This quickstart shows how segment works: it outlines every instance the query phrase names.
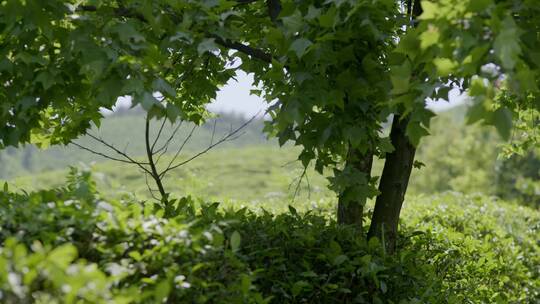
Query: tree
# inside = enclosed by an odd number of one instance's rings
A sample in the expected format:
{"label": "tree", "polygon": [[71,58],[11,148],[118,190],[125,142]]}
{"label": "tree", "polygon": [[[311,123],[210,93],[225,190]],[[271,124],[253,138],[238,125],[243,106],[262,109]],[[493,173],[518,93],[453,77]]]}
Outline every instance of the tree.
{"label": "tree", "polygon": [[[155,206],[164,209],[164,215],[167,217],[174,215],[175,210],[174,201],[169,199],[170,193],[166,191],[163,181],[167,174],[171,171],[187,164],[205,154],[215,147],[226,142],[234,140],[242,135],[240,131],[255,119],[257,115],[244,122],[234,130],[232,126],[229,132],[220,136],[216,136],[216,126],[217,122],[215,120],[210,142],[207,146],[196,153],[184,159],[178,159],[184,148],[192,137],[198,125],[193,125],[188,133],[165,166],[159,164],[159,162],[166,153],[172,148],[171,145],[183,124],[182,119],[177,123],[172,125],[173,130],[169,136],[162,138],[162,133],[168,120],[163,119],[155,137],[151,139],[151,119],[147,115],[145,119],[144,136],[144,143],[146,160],[142,161],[138,160],[127,152],[118,148],[112,143],[108,142],[102,138],[87,132],[87,136],[96,142],[109,150],[109,153],[100,152],[94,149],[74,141],[70,143],[84,150],[103,157],[110,160],[135,166],[139,168],[141,172],[145,177],[148,190],[151,196],[160,203]],[[150,187],[149,178],[154,182],[156,188]]]}
{"label": "tree", "polygon": [[[304,148],[298,159],[306,166],[313,161],[318,171],[333,169],[332,186],[339,195],[338,221],[361,228],[365,199],[379,194],[368,236],[384,239],[389,251],[394,250],[400,212],[414,160],[415,148],[428,131],[432,113],[424,107],[427,98],[447,98],[449,87],[458,87],[475,99],[468,119],[495,125],[503,137],[509,138],[513,122],[522,111],[538,110],[539,57],[539,6],[536,0],[452,0],[428,1],[361,0],[307,1],[286,0],[124,1],[26,1],[4,0],[0,8],[1,80],[3,84],[0,94],[0,146],[15,145],[21,142],[66,143],[88,129],[91,121],[99,122],[99,107],[111,107],[119,95],[130,95],[149,112],[150,117],[163,117],[200,122],[204,116],[204,105],[214,97],[218,87],[234,76],[236,69],[251,73],[263,90],[254,92],[276,103],[269,111],[272,118],[266,130],[281,142],[292,141]],[[387,158],[377,191],[377,179],[371,175],[371,163],[374,156]],[[382,124],[392,117],[391,136],[382,135]],[[164,98],[155,98],[156,91]]]}

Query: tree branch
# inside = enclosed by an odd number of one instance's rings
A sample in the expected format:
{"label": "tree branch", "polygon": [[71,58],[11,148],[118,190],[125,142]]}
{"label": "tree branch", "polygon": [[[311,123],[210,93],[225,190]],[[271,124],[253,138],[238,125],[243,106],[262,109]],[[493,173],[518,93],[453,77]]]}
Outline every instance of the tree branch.
{"label": "tree branch", "polygon": [[260,49],[257,49],[241,43],[232,41],[227,39],[224,39],[216,35],[211,35],[215,40],[216,43],[224,47],[231,49],[236,50],[252,57],[258,59],[267,63],[271,63],[273,58],[272,55]]}
{"label": "tree branch", "polygon": [[98,155],[107,159],[130,164],[135,164],[131,161],[127,160],[113,157],[108,155],[91,149],[87,147],[81,145],[75,142],[71,142],[73,145],[81,149],[89,152],[93,154]]}
{"label": "tree branch", "polygon": [[[262,50],[251,47],[241,43],[232,41],[228,39],[224,39],[216,35],[211,35],[212,38],[214,38],[216,43],[226,48],[233,49],[268,63],[272,63],[272,56],[268,53]],[[134,18],[146,23],[148,22],[143,15],[128,8],[119,7],[117,8],[112,8],[115,15],[118,17]],[[76,11],[91,12],[97,12],[98,8],[92,5],[82,5],[77,7]],[[237,0],[239,4],[243,4],[252,3],[258,0]],[[272,13],[273,16],[276,13]]]}
{"label": "tree branch", "polygon": [[[128,8],[123,7],[119,7],[117,8],[112,8],[114,14],[118,17],[135,18],[142,22],[147,22],[146,18],[143,15]],[[76,11],[91,12],[97,12],[98,8],[96,6],[90,5],[81,5],[76,8]]]}
{"label": "tree branch", "polygon": [[152,148],[150,144],[150,137],[149,133],[150,129],[150,119],[147,114],[145,121],[145,141],[147,156],[151,172],[151,176],[154,180],[158,188],[159,192],[161,196],[161,201],[166,204],[167,200],[167,194],[164,188],[159,174],[157,171],[153,158],[153,153]]}
{"label": "tree branch", "polygon": [[258,113],[252,117],[247,121],[239,127],[233,131],[229,133],[215,143],[211,145],[189,158],[175,165],[173,165],[174,160],[170,162],[166,169],[161,172],[160,177],[163,178],[168,171],[173,170],[181,166],[186,164],[195,159],[206,153],[213,148],[218,145],[228,141],[236,139],[235,135],[236,135],[244,128],[254,120],[258,115]]}
{"label": "tree branch", "polygon": [[159,139],[163,130],[165,124],[167,120],[168,119],[163,119],[163,121],[156,137],[151,147],[152,156],[153,155],[155,154],[154,151],[155,146]]}
{"label": "tree branch", "polygon": [[179,148],[169,163],[167,167],[159,176],[162,178],[163,178],[166,172],[170,169],[174,162],[180,154],[183,149],[185,145],[189,140],[192,136],[197,126],[195,125],[187,136],[184,140]]}
{"label": "tree branch", "polygon": [[125,153],[119,150],[111,144],[108,143],[104,140],[93,135],[89,133],[87,133],[88,136],[97,141],[108,147],[131,162],[131,163],[136,165],[146,172],[150,174],[152,173],[145,167],[142,165],[148,165],[149,163],[135,161],[135,160]]}

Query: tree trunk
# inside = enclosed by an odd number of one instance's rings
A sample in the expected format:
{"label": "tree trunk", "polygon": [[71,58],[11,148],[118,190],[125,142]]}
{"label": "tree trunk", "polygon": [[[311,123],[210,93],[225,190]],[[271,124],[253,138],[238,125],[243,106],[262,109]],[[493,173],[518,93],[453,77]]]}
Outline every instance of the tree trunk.
{"label": "tree trunk", "polygon": [[368,239],[375,237],[379,238],[385,245],[387,252],[392,253],[395,251],[398,229],[398,225],[401,208],[403,203],[413,165],[416,148],[411,143],[405,133],[408,122],[408,119],[401,119],[399,115],[395,115],[393,120],[390,138],[395,150],[391,153],[387,154],[385,163],[379,186],[379,190],[381,194],[377,197],[374,212],[368,234]]}
{"label": "tree trunk", "polygon": [[[354,225],[361,232],[363,225],[363,211],[366,200],[360,201],[345,201],[342,194],[338,200],[338,212],[337,216],[338,220],[338,224],[349,225]],[[347,161],[345,165],[348,166],[354,166],[354,168],[364,173],[368,181],[371,177],[371,172],[373,161],[373,154],[369,151],[362,155],[359,151],[352,149],[349,153]]]}
{"label": "tree trunk", "polygon": [[145,143],[147,155],[148,162],[150,166],[151,172],[151,176],[155,182],[161,197],[161,202],[166,208],[168,204],[167,195],[165,190],[160,176],[157,170],[153,157],[153,153],[152,148],[150,144],[150,119],[147,115],[145,123]]}

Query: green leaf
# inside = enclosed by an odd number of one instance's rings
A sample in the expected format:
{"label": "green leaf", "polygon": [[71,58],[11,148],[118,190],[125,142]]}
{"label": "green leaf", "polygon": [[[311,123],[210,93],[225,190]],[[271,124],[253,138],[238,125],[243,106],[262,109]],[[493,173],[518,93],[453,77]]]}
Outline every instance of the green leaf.
{"label": "green leaf", "polygon": [[68,266],[77,256],[77,249],[73,245],[69,244],[64,244],[52,250],[49,254],[47,258],[49,262],[59,266],[59,267],[64,268]]}
{"label": "green leaf", "polygon": [[295,216],[298,216],[298,212],[297,211],[293,206],[289,205],[288,208],[290,213]]}
{"label": "green leaf", "polygon": [[168,103],[166,107],[166,114],[168,119],[172,122],[176,121],[176,119],[180,116],[181,112],[179,108],[173,104],[169,103]]}
{"label": "green leaf", "polygon": [[427,166],[424,163],[417,160],[415,160],[413,164],[413,167],[417,169],[422,169],[420,168]]}
{"label": "green leaf", "polygon": [[385,138],[381,138],[379,142],[379,149],[380,149],[382,153],[390,153],[394,151],[395,149],[391,142],[390,138],[388,137],[383,137]]}
{"label": "green leaf", "polygon": [[388,290],[387,285],[384,281],[380,281],[380,288],[383,294],[385,294],[387,291]]}
{"label": "green leaf", "polygon": [[480,120],[491,121],[491,117],[494,112],[488,111],[487,106],[493,101],[487,98],[477,97],[473,105],[469,109],[467,113],[467,124],[472,124]]}
{"label": "green leaf", "polygon": [[436,44],[439,40],[440,34],[438,28],[430,24],[427,30],[421,33],[419,38],[420,40],[420,47],[424,50],[431,46]]}
{"label": "green leaf", "polygon": [[309,47],[313,44],[310,40],[303,38],[299,38],[294,41],[291,45],[289,49],[295,52],[295,53],[299,59],[303,57]]}
{"label": "green leaf", "polygon": [[141,261],[142,259],[142,257],[140,253],[136,251],[130,251],[128,255],[136,261]]}
{"label": "green leaf", "polygon": [[159,105],[160,103],[152,94],[148,92],[144,92],[140,100],[138,100],[143,108],[144,109],[148,111],[154,106]]}
{"label": "green leaf", "polygon": [[472,0],[474,1],[469,1],[469,9],[473,12],[481,12],[485,10],[490,6],[493,5],[493,0]]}
{"label": "green leaf", "polygon": [[311,161],[311,160],[315,158],[315,156],[313,152],[307,150],[303,150],[299,155],[298,158],[301,162],[304,167],[307,167]]}
{"label": "green leaf", "polygon": [[392,90],[391,94],[402,94],[408,92],[411,73],[411,67],[408,61],[400,66],[391,66],[391,74]]}
{"label": "green leaf", "polygon": [[436,66],[437,72],[438,75],[443,77],[445,76],[449,76],[454,70],[457,65],[458,64],[454,61],[450,59],[446,58],[435,58],[433,61],[434,65]]}
{"label": "green leaf", "polygon": [[129,21],[128,22],[122,23],[115,25],[112,31],[118,34],[120,40],[124,43],[128,45],[133,49],[137,50],[143,48],[142,43],[146,40],[144,36],[137,30],[135,24]]}
{"label": "green leaf", "polygon": [[48,72],[46,71],[39,73],[35,80],[36,83],[41,83],[43,88],[46,90],[53,86],[55,83],[54,76]]}
{"label": "green leaf", "polygon": [[308,13],[305,15],[305,19],[308,20],[312,20],[319,17],[321,13],[321,9],[319,9],[315,7],[312,5],[310,5],[308,9]]}
{"label": "green leaf", "polygon": [[8,193],[9,189],[8,183],[6,181],[3,186],[3,191],[4,193]]}
{"label": "green leaf", "polygon": [[422,13],[420,17],[419,15],[419,19],[423,20],[430,19],[435,19],[437,16],[439,11],[440,11],[438,7],[435,3],[429,1],[423,0],[421,1]]}
{"label": "green leaf", "polygon": [[240,248],[241,242],[241,236],[239,232],[238,231],[234,231],[231,235],[230,240],[230,245],[231,249],[233,252],[237,252]]}
{"label": "green leaf", "polygon": [[409,32],[400,38],[399,43],[395,51],[397,53],[404,54],[408,56],[412,59],[416,58],[416,56],[420,53],[419,50],[421,49],[420,46],[421,41],[420,41],[419,37],[415,31],[409,31]]}
{"label": "green leaf", "polygon": [[502,30],[497,36],[493,45],[495,53],[501,61],[502,66],[506,69],[510,70],[514,68],[521,52],[521,48],[519,44],[519,36],[518,29],[512,17],[508,16],[502,21]]}
{"label": "green leaf", "polygon": [[303,18],[301,13],[298,9],[292,15],[288,16],[282,18],[283,23],[289,33],[295,33],[299,32],[304,25]]}
{"label": "green leaf", "polygon": [[330,28],[334,27],[334,26],[336,22],[336,17],[338,17],[337,12],[336,6],[332,6],[326,13],[321,15],[319,18],[319,22],[321,26],[321,27]]}
{"label": "green leaf", "polygon": [[417,122],[411,121],[407,126],[406,130],[406,134],[411,142],[414,146],[418,146],[420,139],[425,136],[429,134],[428,130],[421,125],[421,124]]}
{"label": "green leaf", "polygon": [[349,258],[345,255],[339,255],[334,259],[333,264],[333,265],[337,266],[341,264],[347,260]]}
{"label": "green leaf", "polygon": [[156,91],[158,91],[163,94],[166,95],[173,97],[176,96],[176,91],[172,88],[168,82],[161,78],[158,78],[154,80],[152,84],[152,88]]}
{"label": "green leaf", "polygon": [[155,296],[156,303],[162,303],[165,298],[169,295],[171,288],[170,283],[168,280],[164,280],[157,284],[154,291],[154,298]]}
{"label": "green leaf", "polygon": [[207,38],[198,44],[197,49],[198,54],[201,55],[207,52],[214,52],[219,50],[219,48],[215,42],[215,39],[213,38]]}
{"label": "green leaf", "polygon": [[500,136],[505,140],[509,140],[511,135],[512,125],[512,114],[509,109],[505,107],[501,107],[494,112],[493,116],[493,120],[492,122],[496,128]]}

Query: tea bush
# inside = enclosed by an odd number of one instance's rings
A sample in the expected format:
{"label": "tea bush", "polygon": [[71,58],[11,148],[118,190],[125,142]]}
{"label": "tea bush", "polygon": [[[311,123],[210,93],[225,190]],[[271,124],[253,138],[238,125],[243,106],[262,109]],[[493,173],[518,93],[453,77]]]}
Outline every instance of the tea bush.
{"label": "tea bush", "polygon": [[540,299],[540,216],[537,211],[480,196],[468,196],[452,193],[409,200],[405,209],[398,254],[387,255],[377,240],[366,242],[364,237],[350,228],[338,226],[329,216],[331,211],[324,208],[298,211],[291,206],[288,213],[253,212],[245,208],[222,209],[217,203],[204,204],[188,197],[175,201],[174,217],[166,218],[151,203],[107,200],[98,194],[89,173],[72,170],[67,187],[31,193],[12,193],[6,188],[0,194],[0,301],[5,303],[394,303],[537,303]]}

